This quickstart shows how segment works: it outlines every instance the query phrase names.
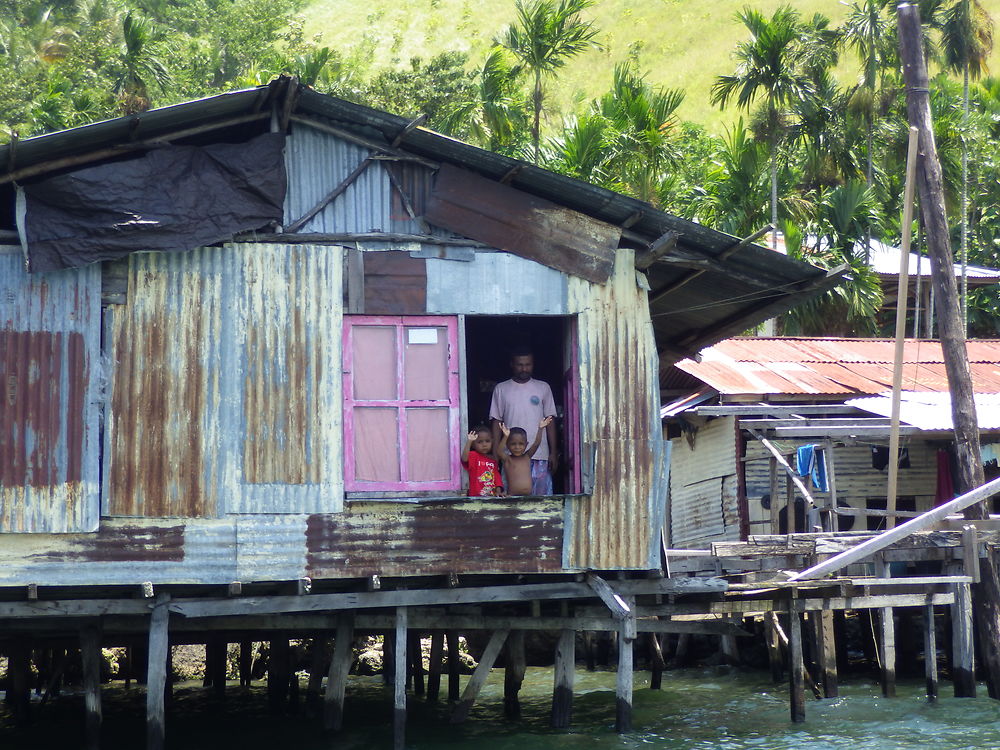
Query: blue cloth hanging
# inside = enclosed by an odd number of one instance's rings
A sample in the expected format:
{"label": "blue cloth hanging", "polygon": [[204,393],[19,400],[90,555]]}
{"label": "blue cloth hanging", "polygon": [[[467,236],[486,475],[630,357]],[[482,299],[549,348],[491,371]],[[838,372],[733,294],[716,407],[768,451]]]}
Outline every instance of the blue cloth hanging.
{"label": "blue cloth hanging", "polygon": [[799,476],[809,476],[814,487],[818,490],[824,492],[829,491],[824,452],[815,444],[808,444],[798,448],[796,453],[797,469]]}
{"label": "blue cloth hanging", "polygon": [[812,470],[816,452],[814,443],[808,445],[800,446],[797,450],[797,469],[798,475],[803,477],[810,475]]}

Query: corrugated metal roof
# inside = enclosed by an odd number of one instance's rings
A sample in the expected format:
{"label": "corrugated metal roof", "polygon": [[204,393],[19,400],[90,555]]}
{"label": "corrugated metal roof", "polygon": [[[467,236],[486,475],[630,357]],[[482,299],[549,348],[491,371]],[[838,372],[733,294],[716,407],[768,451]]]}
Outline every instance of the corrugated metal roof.
{"label": "corrugated metal roof", "polygon": [[[926,431],[952,431],[951,394],[947,392],[915,392],[905,391],[901,393],[900,410],[900,421]],[[1000,393],[974,393],[978,425],[981,430],[991,430],[1000,429]],[[847,400],[846,404],[879,416],[891,417],[891,394],[886,393],[876,396]]]}
{"label": "corrugated metal roof", "polygon": [[[901,249],[884,243],[872,238],[869,256],[869,264],[875,272],[881,275],[895,277],[899,275],[899,270]],[[973,265],[966,265],[966,272],[967,278],[978,281],[977,285],[1000,283],[1000,270]],[[909,276],[917,276],[919,266],[919,275],[928,279],[931,275],[931,263],[927,256],[920,257],[917,253],[911,252],[909,256],[908,271]],[[865,251],[864,243],[858,242],[855,246],[855,252],[860,254]],[[953,265],[955,276],[960,276],[962,271],[959,262]]]}
{"label": "corrugated metal roof", "polygon": [[[752,244],[742,245],[737,238],[659,210],[649,204],[534,165],[489,152],[419,127],[407,131],[408,119],[321,94],[283,78],[263,87],[224,94],[29,139],[0,148],[0,217],[12,217],[13,192],[8,184],[92,161],[118,158],[156,146],[165,138],[186,134],[179,142],[196,143],[244,138],[268,129],[271,106],[283,111],[288,96],[294,97],[290,165],[313,173],[290,175],[290,216],[316,194],[318,174],[325,173],[325,191],[333,190],[335,176],[318,152],[327,148],[345,150],[346,146],[305,144],[315,133],[296,140],[303,130],[303,117],[344,134],[344,138],[395,150],[405,155],[462,167],[609,224],[628,227],[629,242],[640,248],[671,230],[681,234],[677,252],[655,263],[647,272],[651,289],[650,304],[657,344],[672,360],[765,320],[840,282],[840,272],[832,274]],[[367,218],[376,218],[384,231],[395,230],[410,223],[390,208],[391,225],[385,223],[385,207],[378,204],[376,217],[358,214],[359,200],[380,182],[385,169],[375,163],[357,188],[359,197],[326,209],[309,226],[314,229],[334,221],[341,232],[344,226],[363,226]],[[409,188],[415,174],[402,175],[401,182]],[[337,222],[336,212],[345,211],[343,225]],[[419,176],[426,188],[427,174]]]}
{"label": "corrugated metal roof", "polygon": [[[677,368],[695,377],[724,395],[757,394],[824,394],[879,393],[891,387],[895,343],[890,339],[773,338],[739,337],[727,340],[702,351],[702,361],[684,360],[676,364]],[[915,391],[947,391],[947,378],[940,342],[927,340],[907,340],[904,345],[903,387]],[[967,345],[974,387],[979,392],[1000,392],[1000,340],[971,340]]]}

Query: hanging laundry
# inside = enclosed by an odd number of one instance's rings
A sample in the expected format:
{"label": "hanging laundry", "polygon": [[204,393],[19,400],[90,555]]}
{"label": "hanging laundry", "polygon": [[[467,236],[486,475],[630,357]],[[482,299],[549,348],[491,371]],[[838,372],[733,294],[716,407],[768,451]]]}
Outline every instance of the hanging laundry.
{"label": "hanging laundry", "polygon": [[872,462],[872,468],[880,471],[885,470],[888,465],[889,459],[889,450],[887,446],[872,446],[871,450]]}
{"label": "hanging laundry", "polygon": [[829,492],[824,452],[817,444],[808,444],[798,448],[796,454],[797,471],[798,475],[803,477],[808,476],[814,488],[823,492]]}
{"label": "hanging laundry", "polygon": [[813,486],[818,490],[822,492],[828,492],[829,490],[825,460],[825,452],[822,450],[815,450],[814,457],[810,474]]}
{"label": "hanging laundry", "polygon": [[953,479],[951,465],[951,456],[948,450],[943,449],[939,449],[936,454],[937,474],[935,498],[935,506],[951,500],[955,497]]}
{"label": "hanging laundry", "polygon": [[797,449],[796,457],[797,461],[797,471],[799,476],[804,477],[810,475],[816,455],[816,445],[811,444],[802,446]]}

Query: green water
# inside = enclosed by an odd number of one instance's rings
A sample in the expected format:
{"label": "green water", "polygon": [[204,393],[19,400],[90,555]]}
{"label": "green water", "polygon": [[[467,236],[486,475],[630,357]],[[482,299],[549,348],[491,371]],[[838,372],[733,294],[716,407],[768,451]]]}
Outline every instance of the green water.
{"label": "green water", "polygon": [[[522,690],[522,720],[512,723],[503,719],[502,670],[495,670],[465,725],[449,726],[447,705],[411,697],[406,747],[410,750],[539,750],[664,748],[742,750],[935,748],[942,750],[1000,747],[1000,703],[987,698],[961,699],[950,698],[950,685],[942,683],[939,703],[927,704],[922,683],[900,683],[896,699],[882,699],[876,685],[856,680],[841,686],[841,698],[807,702],[807,722],[797,725],[790,724],[785,688],[773,685],[765,674],[718,668],[666,672],[662,691],[648,690],[648,673],[637,673],[634,732],[619,736],[614,733],[614,672],[577,673],[573,725],[569,731],[554,731],[547,726],[552,679],[552,669],[529,669]],[[222,705],[197,686],[180,686],[167,715],[167,747],[179,750],[225,749],[258,750],[356,750],[391,747],[391,695],[378,678],[351,677],[344,732],[335,739],[321,736],[317,718],[308,716],[304,706],[296,716],[274,718],[267,714],[266,693],[262,686],[246,691],[231,686]],[[70,696],[53,705],[34,706],[36,722],[32,729],[12,729],[7,715],[0,712],[0,749],[81,747],[82,699]],[[144,745],[143,692],[112,686],[104,691],[104,748],[140,748]]]}

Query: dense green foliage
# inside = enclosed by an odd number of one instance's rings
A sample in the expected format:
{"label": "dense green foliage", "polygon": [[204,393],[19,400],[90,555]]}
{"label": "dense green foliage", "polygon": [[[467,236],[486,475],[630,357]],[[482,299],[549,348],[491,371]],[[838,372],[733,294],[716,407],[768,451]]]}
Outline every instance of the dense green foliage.
{"label": "dense green foliage", "polygon": [[[407,116],[426,114],[428,127],[635,196],[673,212],[745,237],[774,220],[784,233],[790,253],[823,266],[851,265],[854,282],[785,320],[787,333],[882,333],[888,323],[877,318],[882,293],[864,258],[867,236],[898,243],[906,121],[894,32],[894,4],[884,0],[853,0],[838,28],[820,14],[805,17],[786,5],[767,15],[748,6],[736,15],[746,37],[734,49],[731,72],[718,77],[709,95],[737,118],[719,137],[677,117],[687,92],[651,84],[639,64],[639,47],[617,66],[604,94],[559,114],[548,108],[548,90],[557,86],[566,61],[590,46],[611,44],[583,14],[594,4],[586,0],[517,0],[508,24],[479,60],[456,50],[410,60],[391,69],[373,67],[374,42],[365,36],[350,50],[334,50],[303,35],[302,0],[0,0],[0,141],[60,129],[270,80],[287,72],[317,89]],[[1000,267],[1000,81],[985,77],[985,62],[992,48],[992,22],[978,0],[923,0],[937,140],[947,182],[956,248],[967,248],[969,263]],[[970,293],[970,334],[1000,334],[1000,295],[989,289]]]}

